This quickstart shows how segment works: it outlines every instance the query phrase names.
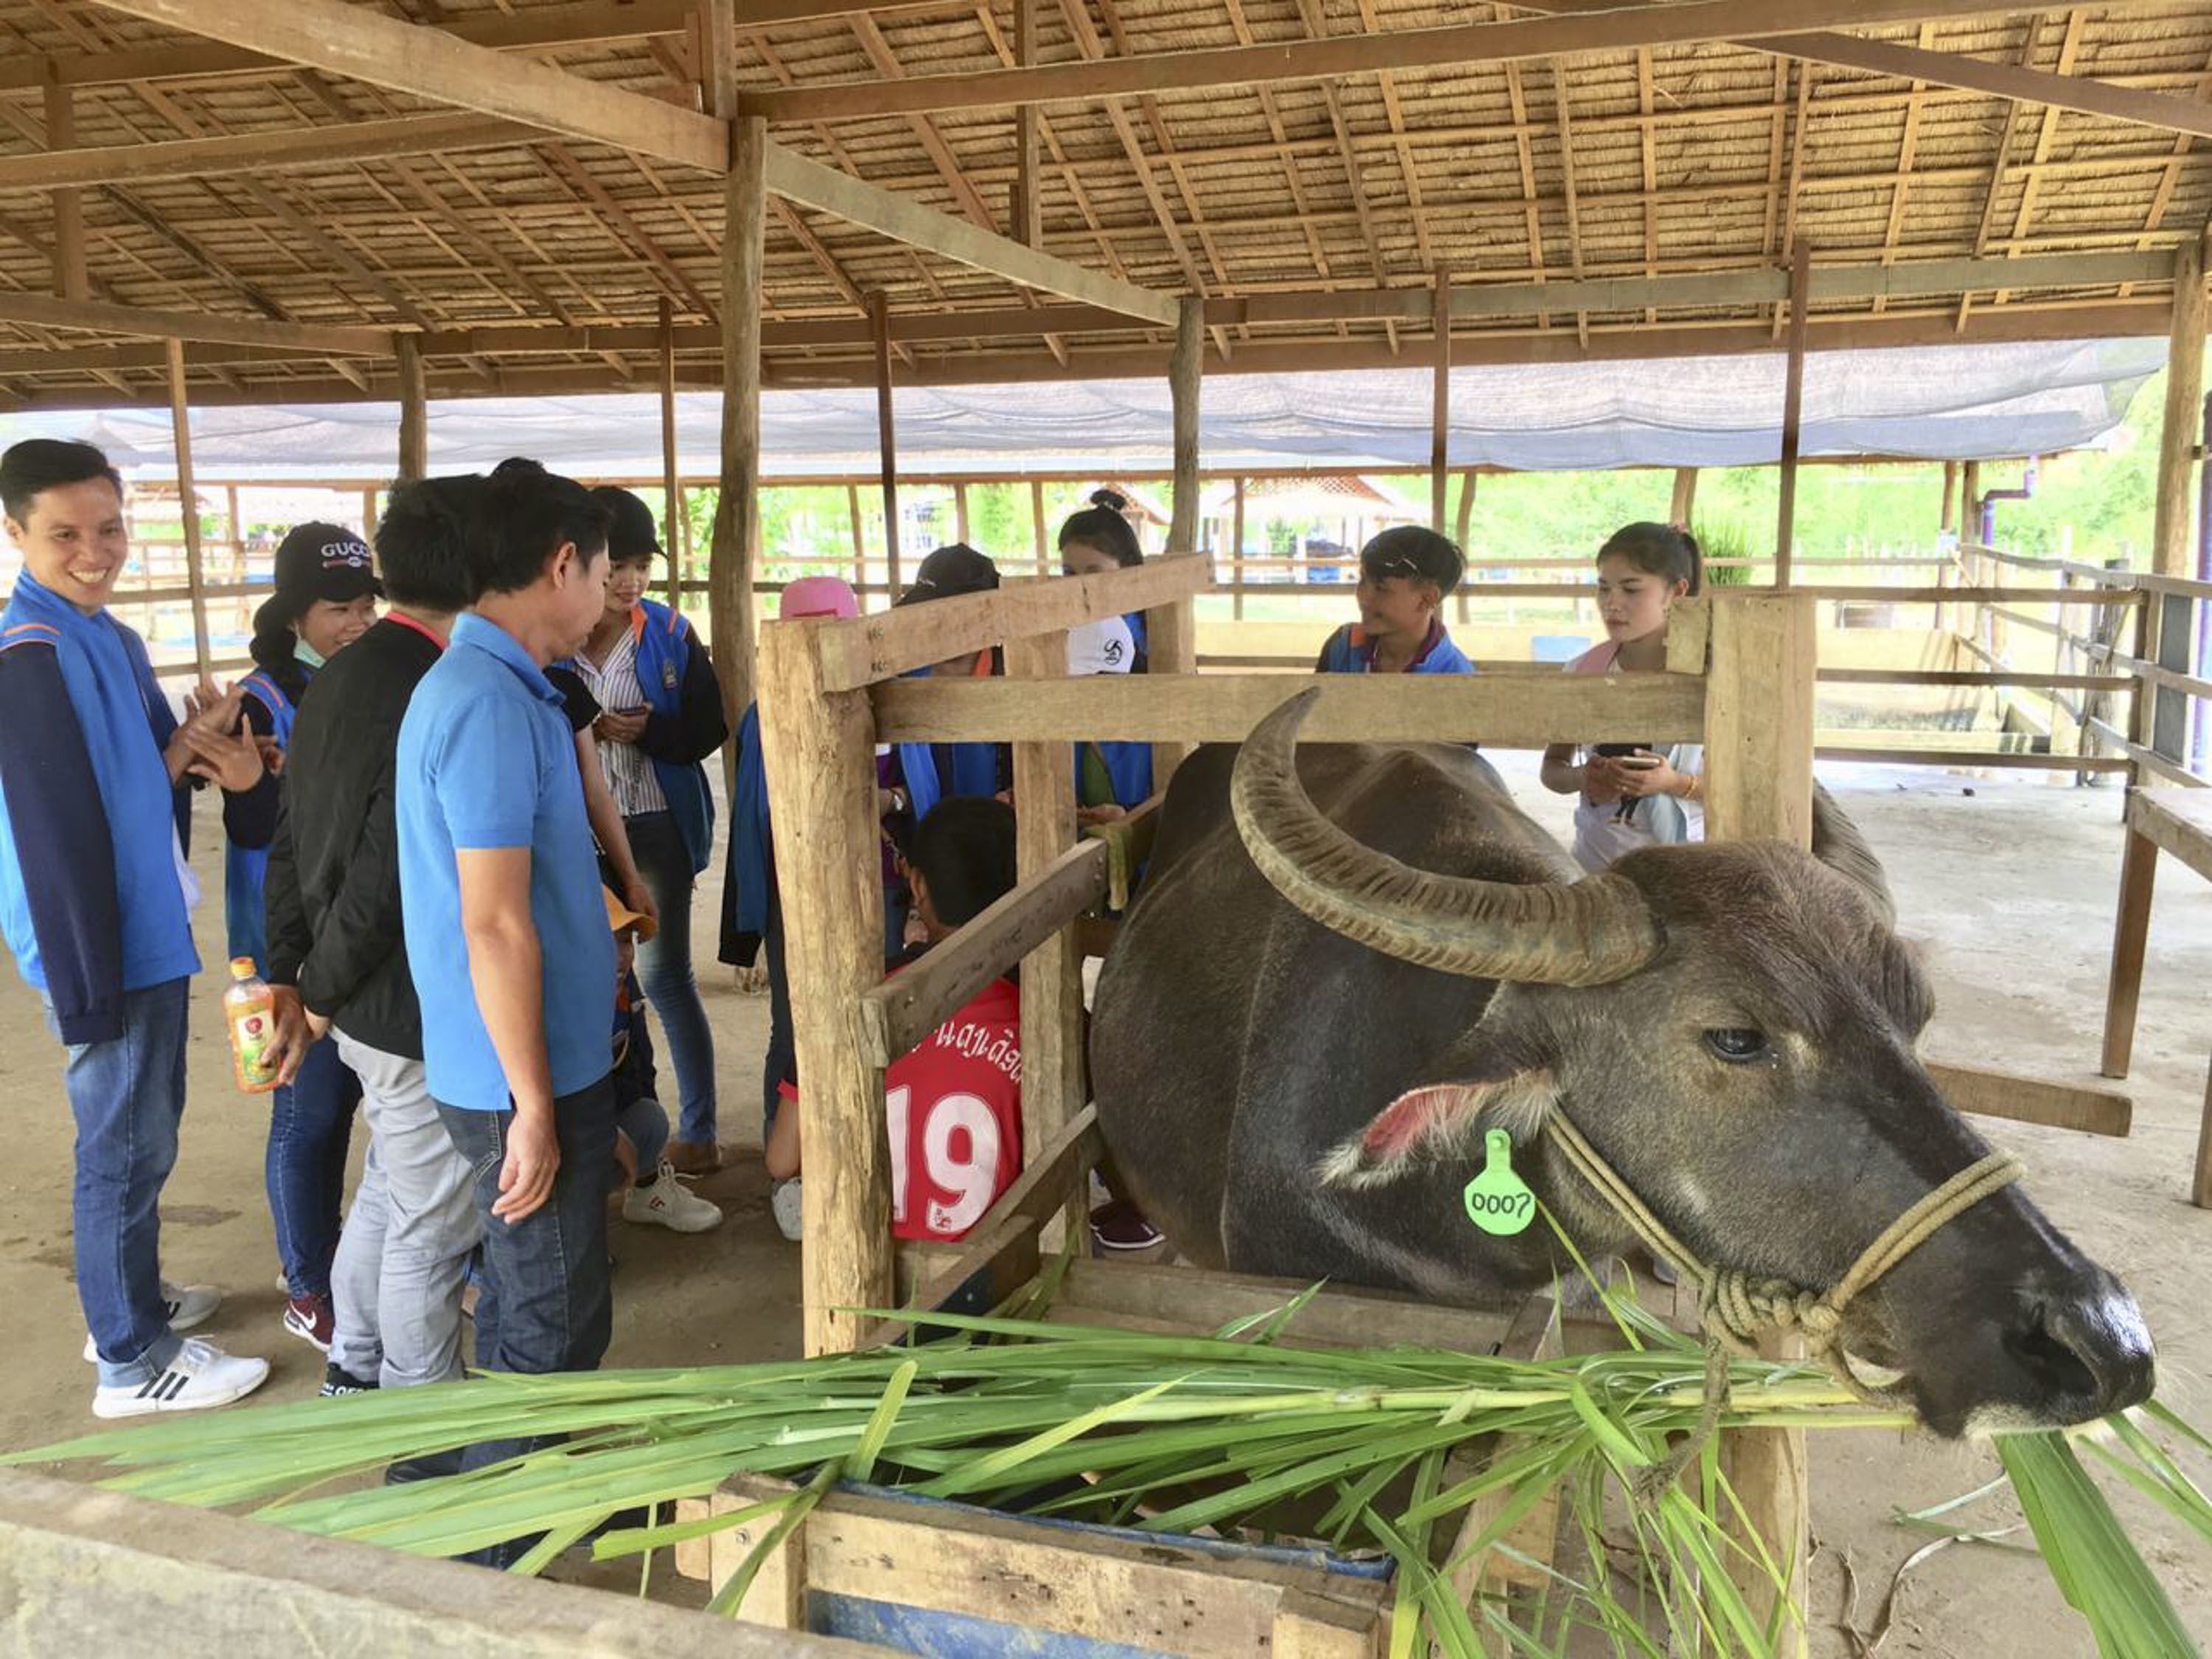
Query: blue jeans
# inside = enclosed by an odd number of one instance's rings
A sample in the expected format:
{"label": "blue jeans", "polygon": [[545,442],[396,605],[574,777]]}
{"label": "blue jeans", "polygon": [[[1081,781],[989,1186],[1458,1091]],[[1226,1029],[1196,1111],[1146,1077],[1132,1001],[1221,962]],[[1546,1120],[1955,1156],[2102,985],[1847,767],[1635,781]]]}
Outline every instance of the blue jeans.
{"label": "blue jeans", "polygon": [[659,911],[656,937],[638,945],[635,965],[647,1000],[659,1016],[680,1097],[677,1137],[688,1143],[713,1146],[716,1140],[716,1097],[713,1037],[693,971],[690,932],[695,876],[690,856],[672,812],[659,811],[625,818],[625,829],[637,867]]}
{"label": "blue jeans", "polygon": [[763,957],[769,994],[769,1030],[763,1069],[763,1141],[764,1146],[781,1104],[780,1085],[787,1081],[796,1086],[795,1043],[780,899],[771,890],[763,930]]}
{"label": "blue jeans", "polygon": [[[64,1082],[76,1127],[73,1217],[75,1269],[80,1301],[98,1352],[99,1381],[107,1386],[142,1384],[160,1375],[181,1346],[167,1324],[160,1277],[158,1199],[177,1157],[179,1124],[184,1105],[189,979],[179,978],[124,994],[124,1033],[113,1040],[68,1046]],[[48,1025],[59,1034],[48,1004]]]}
{"label": "blue jeans", "polygon": [[345,1174],[354,1118],[362,1097],[361,1081],[343,1061],[335,1042],[327,1036],[311,1045],[293,1081],[273,1091],[264,1176],[282,1265],[293,1297],[329,1294],[332,1263],[338,1243]]}
{"label": "blue jeans", "polygon": [[667,1115],[657,1100],[649,1096],[640,1096],[621,1107],[615,1118],[615,1127],[629,1140],[634,1150],[640,1179],[650,1182],[656,1175],[671,1133]]}
{"label": "blue jeans", "polygon": [[[475,1208],[483,1225],[483,1273],[474,1322],[477,1369],[529,1375],[596,1370],[611,1333],[611,1297],[608,1264],[606,1197],[614,1173],[615,1100],[611,1079],[604,1078],[590,1087],[555,1099],[554,1114],[560,1161],[551,1192],[541,1207],[514,1224],[492,1215],[513,1112],[465,1109],[439,1103],[437,1109],[449,1135],[471,1168]],[[523,1437],[471,1444],[460,1457],[463,1470],[483,1468],[550,1444],[550,1437]],[[526,1537],[483,1549],[466,1558],[483,1565],[507,1567],[527,1550],[531,1540]]]}

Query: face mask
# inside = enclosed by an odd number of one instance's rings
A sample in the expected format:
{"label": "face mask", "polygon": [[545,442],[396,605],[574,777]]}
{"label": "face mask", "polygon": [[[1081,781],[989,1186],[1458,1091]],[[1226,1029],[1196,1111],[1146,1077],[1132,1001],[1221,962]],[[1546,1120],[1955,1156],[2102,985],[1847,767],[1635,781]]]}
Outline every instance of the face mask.
{"label": "face mask", "polygon": [[325,664],[325,659],[301,637],[295,635],[295,660],[310,669],[318,670]]}

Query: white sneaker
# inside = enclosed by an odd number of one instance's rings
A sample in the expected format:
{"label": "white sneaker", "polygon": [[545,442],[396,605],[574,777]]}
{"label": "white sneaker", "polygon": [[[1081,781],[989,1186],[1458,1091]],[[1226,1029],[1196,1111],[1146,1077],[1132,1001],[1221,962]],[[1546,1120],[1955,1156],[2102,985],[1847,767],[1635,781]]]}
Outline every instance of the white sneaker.
{"label": "white sneaker", "polygon": [[647,1188],[631,1187],[624,1195],[622,1210],[624,1219],[635,1223],[659,1224],[684,1233],[702,1232],[719,1225],[724,1218],[720,1207],[685,1189],[672,1164],[664,1158],[653,1182]]}
{"label": "white sneaker", "polygon": [[101,1385],[96,1389],[92,1405],[93,1414],[102,1419],[118,1419],[162,1412],[196,1410],[227,1405],[252,1393],[267,1379],[270,1367],[264,1359],[230,1356],[204,1340],[186,1338],[166,1369],[143,1384]]}
{"label": "white sneaker", "polygon": [[793,1177],[774,1184],[771,1192],[771,1210],[777,1226],[786,1240],[796,1243],[802,1238],[802,1192],[800,1177]]}
{"label": "white sneaker", "polygon": [[[197,1327],[210,1317],[222,1304],[222,1292],[209,1285],[176,1285],[164,1279],[161,1284],[165,1320],[170,1331],[180,1332]],[[88,1333],[82,1354],[85,1363],[98,1363],[96,1340]]]}

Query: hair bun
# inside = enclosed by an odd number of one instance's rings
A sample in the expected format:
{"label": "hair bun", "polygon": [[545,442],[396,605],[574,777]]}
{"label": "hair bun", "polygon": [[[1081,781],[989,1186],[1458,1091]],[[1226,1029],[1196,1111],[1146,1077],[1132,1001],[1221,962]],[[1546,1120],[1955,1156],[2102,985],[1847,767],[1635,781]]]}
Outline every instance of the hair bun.
{"label": "hair bun", "polygon": [[1128,504],[1126,497],[1109,489],[1102,489],[1092,493],[1088,498],[1091,506],[1118,514],[1123,512]]}

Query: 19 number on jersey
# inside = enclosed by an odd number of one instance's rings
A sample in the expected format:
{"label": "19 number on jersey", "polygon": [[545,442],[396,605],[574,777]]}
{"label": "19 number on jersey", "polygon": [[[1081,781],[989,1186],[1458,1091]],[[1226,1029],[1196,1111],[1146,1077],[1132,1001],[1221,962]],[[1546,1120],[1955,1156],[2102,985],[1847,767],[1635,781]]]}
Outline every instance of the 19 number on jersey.
{"label": "19 number on jersey", "polygon": [[[947,1205],[932,1196],[924,1225],[932,1235],[957,1237],[982,1218],[993,1199],[1000,1156],[1000,1124],[987,1102],[972,1094],[956,1092],[940,1096],[929,1107],[921,1126],[921,1153],[927,1187],[952,1199]],[[902,1084],[890,1090],[886,1098],[892,1170],[894,1221],[903,1224],[907,1215],[912,1086]]]}

